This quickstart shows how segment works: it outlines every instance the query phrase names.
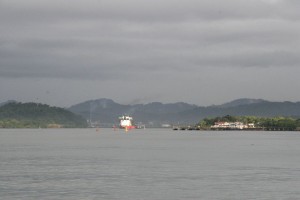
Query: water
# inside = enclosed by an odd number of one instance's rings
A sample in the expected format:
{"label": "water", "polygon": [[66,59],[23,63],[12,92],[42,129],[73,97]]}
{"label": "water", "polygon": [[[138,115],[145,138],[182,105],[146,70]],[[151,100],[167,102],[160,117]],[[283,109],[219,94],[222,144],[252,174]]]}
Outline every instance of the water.
{"label": "water", "polygon": [[47,199],[99,199],[146,200],[172,200],[195,199],[230,200],[253,199],[265,200],[300,199],[300,132],[217,132],[177,131],[158,129],[134,130],[127,133],[123,131],[114,131],[110,129],[101,129],[97,131],[93,129],[47,129],[26,130],[14,129],[8,130],[0,128],[0,199],[20,199],[24,200]]}

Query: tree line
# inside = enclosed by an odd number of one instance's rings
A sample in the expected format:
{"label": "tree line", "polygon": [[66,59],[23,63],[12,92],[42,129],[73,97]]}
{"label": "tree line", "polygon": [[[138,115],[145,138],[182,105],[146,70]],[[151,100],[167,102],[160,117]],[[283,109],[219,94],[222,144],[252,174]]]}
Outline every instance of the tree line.
{"label": "tree line", "polygon": [[0,128],[40,128],[38,127],[44,128],[55,127],[76,128],[87,127],[87,123],[84,118],[62,108],[49,106],[49,105],[37,103],[23,103],[13,102],[0,107]]}
{"label": "tree line", "polygon": [[264,130],[289,130],[293,131],[296,130],[300,130],[300,118],[290,117],[267,117],[247,116],[235,116],[225,115],[227,116],[210,118],[205,118],[199,122],[198,126],[205,129],[210,129],[208,128],[212,126],[217,122],[241,122],[245,124],[254,124],[255,126]]}

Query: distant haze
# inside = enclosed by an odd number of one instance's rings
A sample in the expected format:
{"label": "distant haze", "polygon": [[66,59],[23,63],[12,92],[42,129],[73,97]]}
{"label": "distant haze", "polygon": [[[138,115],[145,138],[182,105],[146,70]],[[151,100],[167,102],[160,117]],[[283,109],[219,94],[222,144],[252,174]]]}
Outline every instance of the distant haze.
{"label": "distant haze", "polygon": [[166,103],[185,102],[203,106],[228,102],[235,99],[244,97],[274,101],[300,101],[299,89],[300,83],[300,0],[204,0],[200,1],[192,0],[100,0],[75,0],[71,1],[61,0],[0,0],[0,102],[11,100],[26,102],[32,101],[65,107],[91,99],[110,98],[121,104],[149,103],[157,101]]}

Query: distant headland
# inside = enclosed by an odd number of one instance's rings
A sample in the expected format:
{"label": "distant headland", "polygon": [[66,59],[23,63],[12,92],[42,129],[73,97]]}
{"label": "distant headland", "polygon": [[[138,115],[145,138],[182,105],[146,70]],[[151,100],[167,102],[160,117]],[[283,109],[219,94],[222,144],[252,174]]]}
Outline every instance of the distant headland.
{"label": "distant headland", "polygon": [[13,102],[8,102],[4,104],[0,108],[0,128],[82,128],[87,127],[87,123],[84,118],[69,111],[65,109],[57,107],[52,107],[48,105],[44,104],[36,103],[20,103],[12,101]]}

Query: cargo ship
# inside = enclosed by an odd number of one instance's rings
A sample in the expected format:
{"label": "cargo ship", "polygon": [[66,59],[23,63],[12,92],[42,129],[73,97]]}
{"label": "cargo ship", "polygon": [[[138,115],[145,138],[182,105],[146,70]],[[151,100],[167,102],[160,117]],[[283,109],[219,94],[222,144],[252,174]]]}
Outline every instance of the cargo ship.
{"label": "cargo ship", "polygon": [[135,129],[136,127],[133,123],[133,118],[127,115],[125,115],[120,117],[119,118],[119,128],[126,129]]}

